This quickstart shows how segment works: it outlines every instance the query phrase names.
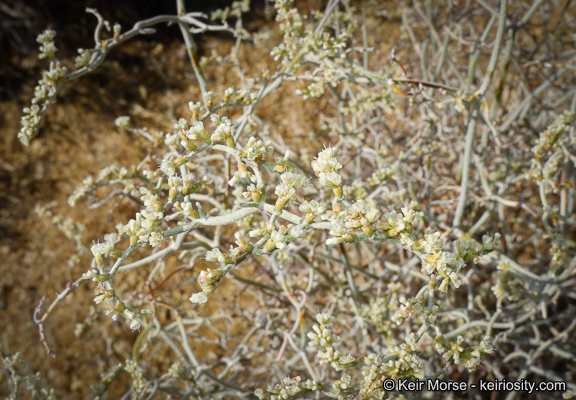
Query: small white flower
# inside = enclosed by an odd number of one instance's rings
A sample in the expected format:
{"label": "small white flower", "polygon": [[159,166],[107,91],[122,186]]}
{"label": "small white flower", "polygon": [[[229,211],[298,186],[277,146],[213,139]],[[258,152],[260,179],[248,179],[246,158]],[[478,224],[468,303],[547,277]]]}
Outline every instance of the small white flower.
{"label": "small white flower", "polygon": [[131,127],[130,122],[130,117],[128,116],[120,116],[115,119],[115,125],[120,128],[123,128],[128,129]]}
{"label": "small white flower", "polygon": [[225,260],[225,255],[221,253],[221,252],[218,248],[214,248],[206,253],[205,259],[210,262],[219,262],[224,263],[226,259]]}
{"label": "small white flower", "polygon": [[99,304],[103,302],[107,297],[107,295],[106,294],[103,294],[99,295],[94,298],[94,302],[97,304]]}
{"label": "small white flower", "polygon": [[342,180],[341,176],[337,173],[333,171],[330,172],[319,174],[320,185],[329,187],[333,188],[340,187],[342,182]]}
{"label": "small white flower", "polygon": [[141,326],[140,322],[136,319],[133,319],[130,324],[130,329],[134,331],[135,330],[139,330]]}
{"label": "small white flower", "polygon": [[160,166],[161,171],[165,174],[169,176],[175,175],[175,171],[176,165],[174,161],[169,159],[163,159]]}
{"label": "small white flower", "polygon": [[155,232],[151,233],[148,239],[149,242],[152,247],[156,247],[160,246],[163,240],[163,235],[158,232]]}
{"label": "small white flower", "polygon": [[168,146],[172,146],[176,145],[176,144],[178,137],[176,134],[166,134],[164,140],[165,144]]}
{"label": "small white flower", "polygon": [[208,298],[208,297],[204,292],[200,292],[192,295],[189,299],[192,303],[199,304],[203,304],[207,302]]}
{"label": "small white flower", "polygon": [[322,325],[328,325],[334,321],[336,319],[329,313],[325,312],[323,313],[318,313],[316,316],[316,320]]}
{"label": "small white flower", "polygon": [[193,125],[188,135],[187,135],[189,139],[197,139],[206,135],[206,132],[202,121],[198,121],[193,124]]}
{"label": "small white flower", "polygon": [[114,243],[110,241],[109,241],[102,243],[98,243],[94,245],[91,247],[91,251],[95,257],[99,255],[105,255],[114,250]]}

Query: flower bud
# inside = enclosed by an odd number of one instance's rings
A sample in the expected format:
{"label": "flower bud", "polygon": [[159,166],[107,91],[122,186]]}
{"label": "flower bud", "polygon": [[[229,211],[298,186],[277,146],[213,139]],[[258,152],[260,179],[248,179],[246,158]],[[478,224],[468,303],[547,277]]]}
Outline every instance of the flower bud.
{"label": "flower bud", "polygon": [[114,310],[120,313],[123,313],[125,310],[125,304],[123,302],[119,301],[116,305],[114,309],[116,309]]}
{"label": "flower bud", "polygon": [[369,237],[372,237],[374,235],[374,231],[370,225],[366,225],[361,227],[365,235]]}
{"label": "flower bud", "polygon": [[333,188],[333,192],[338,199],[342,199],[343,197],[343,190],[341,186],[338,186]]}
{"label": "flower bud", "polygon": [[177,188],[173,187],[169,189],[169,198],[170,200],[174,200],[177,196],[178,195],[178,191]]}
{"label": "flower bud", "polygon": [[255,192],[251,192],[252,198],[254,202],[260,202],[262,197],[260,192],[258,191],[253,191]]}
{"label": "flower bud", "polygon": [[278,198],[275,204],[275,210],[278,214],[279,213],[282,211],[286,204],[286,199],[280,198]]}
{"label": "flower bud", "polygon": [[110,279],[110,275],[108,274],[100,274],[95,276],[91,279],[95,282],[97,282],[102,283],[107,281]]}
{"label": "flower bud", "polygon": [[268,240],[265,245],[264,248],[265,251],[269,252],[275,249],[276,247],[272,239],[268,239]]}
{"label": "flower bud", "polygon": [[244,164],[240,164],[238,167],[238,175],[242,178],[246,178],[248,175],[248,170],[246,165]]}
{"label": "flower bud", "polygon": [[104,259],[102,254],[97,254],[95,257],[96,264],[100,267],[102,267],[104,263]]}
{"label": "flower bud", "polygon": [[349,233],[344,234],[343,237],[346,243],[354,243],[357,239],[356,235],[353,234],[348,232]]}
{"label": "flower bud", "polygon": [[111,256],[115,258],[120,258],[122,255],[123,254],[121,250],[115,249],[110,252],[110,256]]}

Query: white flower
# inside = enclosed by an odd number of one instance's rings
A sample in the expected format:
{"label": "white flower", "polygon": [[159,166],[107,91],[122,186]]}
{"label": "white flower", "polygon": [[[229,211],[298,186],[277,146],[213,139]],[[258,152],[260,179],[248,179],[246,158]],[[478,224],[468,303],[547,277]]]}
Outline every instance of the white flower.
{"label": "white flower", "polygon": [[278,231],[274,230],[271,234],[270,240],[274,243],[275,247],[281,250],[285,250],[287,247],[288,242],[288,238],[284,235],[282,234]]}
{"label": "white flower", "polygon": [[208,298],[208,297],[204,292],[200,292],[192,295],[189,299],[192,303],[199,304],[203,304],[207,302]]}
{"label": "white flower", "polygon": [[335,319],[330,313],[324,312],[326,313],[318,313],[316,316],[316,320],[322,325],[328,325],[334,321]]}
{"label": "white flower", "polygon": [[94,302],[97,304],[99,304],[103,302],[107,297],[107,294],[102,294],[100,295],[99,295],[94,298]]}
{"label": "white flower", "polygon": [[205,259],[210,262],[219,262],[224,263],[226,259],[224,254],[222,254],[220,250],[218,248],[214,248],[206,253]]}
{"label": "white flower", "polygon": [[158,232],[153,232],[148,239],[150,244],[152,247],[156,247],[160,246],[162,241],[163,241],[163,235]]}
{"label": "white flower", "polygon": [[163,159],[160,166],[161,171],[165,174],[169,176],[171,176],[175,174],[175,170],[176,166],[175,162],[172,160],[167,159]]}
{"label": "white flower", "polygon": [[321,185],[333,188],[340,187],[342,182],[342,180],[341,176],[337,173],[333,171],[328,172],[320,174],[319,176],[320,182]]}
{"label": "white flower", "polygon": [[181,177],[175,176],[171,176],[168,180],[168,185],[171,187],[175,187],[175,188],[181,185],[183,181]]}
{"label": "white flower", "polygon": [[224,95],[227,99],[228,98],[233,95],[234,95],[234,86],[231,86],[224,91]]}
{"label": "white flower", "polygon": [[205,94],[205,99],[209,106],[211,105],[216,96],[216,94],[215,93],[211,91],[207,91]]}
{"label": "white flower", "polygon": [[39,35],[38,34],[37,41],[40,43],[48,43],[53,41],[55,37],[56,33],[54,30],[50,29],[46,29],[44,32]]}
{"label": "white flower", "polygon": [[432,229],[428,228],[425,233],[424,246],[425,250],[429,253],[435,253],[441,250],[443,241],[442,241],[440,232],[436,232],[432,233]]}
{"label": "white flower", "polygon": [[139,330],[141,325],[139,321],[137,319],[133,319],[130,324],[130,329],[133,330]]}
{"label": "white flower", "polygon": [[301,187],[306,186],[307,182],[306,178],[300,174],[290,172],[286,172],[282,174],[280,178],[285,186],[291,188],[297,188]]}
{"label": "white flower", "polygon": [[128,129],[131,127],[130,122],[130,117],[128,116],[120,116],[116,118],[114,122],[117,127],[122,128]]}
{"label": "white flower", "polygon": [[465,105],[461,97],[457,97],[456,101],[455,99],[454,107],[455,111],[459,112],[460,113],[464,111],[465,109]]}
{"label": "white flower", "polygon": [[326,240],[325,244],[327,245],[325,246],[333,246],[344,242],[346,240],[342,237],[334,237]]}
{"label": "white flower", "polygon": [[290,228],[289,234],[291,238],[299,238],[303,236],[305,232],[305,227],[302,225],[297,225]]}
{"label": "white flower", "polygon": [[206,135],[206,132],[202,121],[198,121],[193,124],[193,125],[188,135],[187,135],[189,139],[197,139]]}
{"label": "white flower", "polygon": [[187,130],[189,127],[188,123],[184,118],[180,118],[176,124],[174,124],[174,128],[180,130]]}
{"label": "white flower", "polygon": [[181,204],[184,214],[188,217],[192,216],[194,212],[195,211],[191,202],[187,201],[186,201]]}
{"label": "white flower", "polygon": [[165,144],[168,146],[173,146],[176,144],[178,137],[176,134],[166,134],[164,140]]}
{"label": "white flower", "polygon": [[114,250],[114,243],[110,241],[108,241],[104,243],[98,243],[92,246],[91,249],[92,252],[95,257],[99,255],[105,255]]}
{"label": "white flower", "polygon": [[195,102],[197,103],[191,102],[190,103],[189,101],[188,106],[191,112],[195,113],[193,114],[198,114],[199,111],[202,105],[200,102]]}
{"label": "white flower", "polygon": [[319,211],[320,207],[319,203],[315,200],[313,200],[309,202],[308,201],[304,201],[299,207],[299,211],[305,213],[319,213],[323,211]]}

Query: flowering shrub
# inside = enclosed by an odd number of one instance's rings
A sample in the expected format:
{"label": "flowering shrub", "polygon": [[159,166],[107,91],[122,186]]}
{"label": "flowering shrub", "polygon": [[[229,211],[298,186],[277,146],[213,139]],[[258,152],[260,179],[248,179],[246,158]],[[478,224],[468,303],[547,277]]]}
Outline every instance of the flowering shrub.
{"label": "flowering shrub", "polygon": [[[511,11],[507,0],[460,5],[444,2],[404,5],[393,16],[370,3],[331,0],[324,11],[305,16],[288,0],[273,3],[284,40],[270,50],[278,65],[221,92],[210,91],[202,69],[211,61],[199,59],[192,33],[220,30],[230,32],[238,41],[228,60],[241,72],[237,52],[242,43],[263,39],[243,27],[241,15],[249,10],[248,1],[238,1],[210,16],[187,12],[178,0],[178,16],[161,15],[135,24],[129,31],[115,24],[108,39],[101,36],[108,24],[95,10],[90,10],[98,19],[94,49],[80,49],[73,68],[56,57],[55,32],[47,30],[38,37],[41,57],[51,61],[23,118],[19,138],[25,146],[37,136],[42,121],[63,85],[99,67],[111,49],[163,22],[179,24],[201,94],[167,134],[134,126],[128,116],[117,117],[116,126],[149,140],[148,156],[138,165],[108,166],[97,177],[88,177],[69,199],[70,207],[114,193],[139,205],[132,218],[113,228],[91,247],[93,263],[46,307],[40,303],[35,316],[46,351],[52,354],[44,329],[53,310],[81,285],[93,285],[97,310],[139,332],[132,358],[111,367],[92,388],[100,399],[122,374],[131,376],[131,398],[238,398],[280,399],[299,398],[375,399],[413,396],[406,390],[384,391],[383,380],[523,380],[574,381],[574,372],[556,366],[575,357],[574,320],[574,173],[576,142],[573,52],[562,50],[563,42],[575,39],[544,36],[547,45],[527,52],[539,11],[553,17],[558,5],[541,1],[518,5]],[[297,81],[299,102],[325,96],[333,107],[321,115],[323,147],[312,160],[305,149],[289,148],[269,134],[269,124],[257,116],[258,104],[288,81]],[[392,52],[392,64],[374,64],[368,25],[375,20],[402,16],[404,40],[413,44]],[[119,277],[139,269],[148,270],[147,291],[131,297],[123,295]],[[181,289],[175,276],[181,276],[190,301],[174,303],[170,295]],[[197,344],[210,346],[213,357],[198,358]],[[204,302],[218,305],[218,313],[202,314]],[[560,388],[568,399],[576,388],[569,382]],[[160,310],[168,310],[175,320],[164,319]],[[47,398],[55,393],[37,390],[38,396]]]}

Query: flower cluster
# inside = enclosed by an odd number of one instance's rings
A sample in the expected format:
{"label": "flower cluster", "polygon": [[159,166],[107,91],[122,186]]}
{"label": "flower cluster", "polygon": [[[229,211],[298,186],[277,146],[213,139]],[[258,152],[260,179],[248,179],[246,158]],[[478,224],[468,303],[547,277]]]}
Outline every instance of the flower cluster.
{"label": "flower cluster", "polygon": [[271,55],[277,60],[282,59],[282,64],[287,67],[290,61],[290,60],[295,58],[300,48],[300,41],[304,34],[304,27],[303,18],[296,8],[290,8],[294,1],[295,0],[280,0],[275,2],[275,7],[277,11],[276,20],[280,23],[280,27],[284,33],[284,39],[282,43],[278,45],[271,51]]}
{"label": "flower cluster", "polygon": [[269,386],[265,392],[261,389],[256,389],[254,393],[259,400],[284,400],[298,397],[312,391],[319,391],[323,389],[322,385],[316,381],[312,380],[307,380],[303,383],[301,377],[297,376],[293,378],[286,377],[282,379],[281,383],[274,386]]}
{"label": "flower cluster", "polygon": [[88,67],[91,63],[93,55],[99,53],[95,53],[93,49],[78,49],[79,56],[76,57],[75,62],[75,67],[78,68]]}
{"label": "flower cluster", "polygon": [[306,200],[299,205],[299,211],[305,214],[305,223],[309,224],[313,222],[315,218],[325,212],[325,206],[322,205],[315,200],[307,201]]}
{"label": "flower cluster", "polygon": [[212,123],[217,127],[211,136],[211,142],[225,142],[227,146],[232,148],[235,146],[233,134],[233,130],[234,124],[232,120],[225,116],[221,117],[216,114],[212,114],[211,119]]}
{"label": "flower cluster", "polygon": [[339,400],[343,400],[347,398],[352,394],[356,392],[356,389],[351,375],[347,373],[343,373],[339,379],[332,381],[330,390],[325,392],[324,394],[331,398],[334,398]]}
{"label": "flower cluster", "polygon": [[231,7],[227,7],[223,9],[218,9],[212,12],[211,17],[212,20],[220,19],[224,21],[230,17],[241,18],[242,14],[248,12],[250,9],[250,4],[249,0],[239,0],[232,2]]}
{"label": "flower cluster", "polygon": [[31,102],[32,106],[24,108],[24,115],[21,120],[22,128],[18,134],[18,138],[23,145],[28,146],[31,139],[35,137],[38,133],[43,116],[48,109],[55,96],[59,88],[66,79],[67,69],[55,60],[55,56],[56,48],[54,44],[55,31],[48,29],[37,37],[37,41],[42,44],[40,48],[40,58],[47,58],[51,60],[49,70],[43,72],[43,76],[39,83],[35,88],[34,97]]}
{"label": "flower cluster", "polygon": [[416,212],[414,210],[404,206],[401,210],[401,214],[394,211],[389,212],[384,214],[381,219],[374,224],[374,230],[379,233],[379,236],[383,235],[383,238],[402,247],[409,247],[413,245],[414,241],[413,232],[414,230],[412,224],[416,216]]}
{"label": "flower cluster", "polygon": [[319,362],[321,365],[326,364],[330,364],[334,370],[339,371],[356,365],[356,359],[350,355],[345,355],[335,349],[334,345],[339,342],[340,338],[332,332],[331,325],[335,318],[328,313],[320,313],[315,317],[320,325],[313,325],[313,332],[309,332],[307,335],[310,340],[311,341],[307,344],[312,347],[319,347],[325,350],[323,351],[319,350],[318,353]]}
{"label": "flower cluster", "polygon": [[438,306],[434,305],[430,306],[425,300],[424,296],[420,295],[412,299],[408,300],[402,296],[399,300],[401,304],[400,309],[392,316],[391,320],[399,326],[403,320],[411,316],[416,316],[429,323],[434,323],[436,320],[436,314],[438,310]]}
{"label": "flower cluster", "polygon": [[334,245],[345,242],[351,243],[357,240],[358,234],[363,234],[370,238],[374,235],[374,226],[381,227],[378,219],[382,214],[378,209],[371,207],[368,203],[363,200],[359,200],[350,205],[346,201],[341,204],[348,208],[344,209],[339,205],[335,205],[332,210],[327,212],[320,217],[331,222],[330,235],[336,236],[325,241],[327,245]]}
{"label": "flower cluster", "polygon": [[110,274],[106,273],[102,273],[95,269],[93,269],[83,274],[83,279],[91,279],[99,284],[94,291],[95,293],[94,302],[97,304],[106,303],[105,314],[111,316],[112,321],[117,321],[119,316],[123,315],[126,320],[129,324],[131,330],[139,330],[141,326],[140,318],[151,314],[153,310],[147,309],[137,310],[131,307],[127,306],[125,302],[119,300],[114,290],[105,285],[109,282]]}
{"label": "flower cluster", "polygon": [[289,224],[286,226],[282,225],[277,229],[269,227],[262,232],[259,230],[250,231],[250,236],[260,236],[263,234],[269,233],[270,237],[266,242],[263,249],[264,252],[270,252],[276,249],[282,250],[283,251],[287,249],[289,243],[298,238],[302,237],[308,227],[306,223],[297,225]]}
{"label": "flower cluster", "polygon": [[[189,300],[193,303],[202,304],[207,302],[208,298],[216,289],[220,281],[224,275],[224,271],[220,269],[214,270],[208,269],[204,271],[201,271],[197,279],[202,291],[192,295]],[[207,253],[206,259],[209,261],[213,261],[218,260],[219,262],[223,262],[227,261],[226,257],[220,253],[218,249],[215,249]]]}
{"label": "flower cluster", "polygon": [[524,288],[523,290],[522,282],[510,272],[510,267],[508,262],[502,262],[497,266],[498,271],[494,275],[494,282],[491,286],[491,290],[497,298],[504,297],[509,299],[512,301],[516,301],[526,295]]}
{"label": "flower cluster", "polygon": [[50,60],[54,60],[57,49],[54,42],[56,32],[50,29],[47,29],[41,34],[37,38],[37,40],[41,45],[39,49],[40,50],[39,59],[47,58]]}
{"label": "flower cluster", "polygon": [[456,242],[456,246],[458,255],[462,258],[465,263],[472,260],[474,263],[478,263],[480,257],[493,251],[497,251],[500,245],[499,245],[501,234],[496,233],[491,237],[487,235],[483,235],[482,240],[482,244],[480,244],[473,239],[469,241],[465,242]]}
{"label": "flower cluster", "polygon": [[158,194],[153,190],[141,187],[139,192],[143,195],[140,197],[146,208],[135,214],[135,219],[131,219],[121,230],[130,237],[130,246],[144,245],[148,242],[153,247],[159,247],[163,239],[160,227],[164,217],[162,210],[162,206]]}
{"label": "flower cluster", "polygon": [[382,399],[384,395],[384,391],[382,387],[383,370],[382,365],[382,357],[376,354],[372,353],[362,359],[362,367],[361,369],[362,379],[359,383],[360,390],[359,393],[359,398],[374,400]]}
{"label": "flower cluster", "polygon": [[[116,256],[119,256],[118,252],[114,248],[115,244],[112,240],[108,240],[107,242],[94,244],[91,248],[91,251],[98,267],[102,267],[104,263],[104,257],[112,253]],[[120,254],[121,256],[121,251]]]}
{"label": "flower cluster", "polygon": [[133,382],[132,384],[135,395],[138,396],[143,390],[147,382],[146,378],[144,376],[144,372],[137,362],[133,360],[126,360],[125,367],[125,371],[129,373],[132,378]]}
{"label": "flower cluster", "polygon": [[30,392],[30,398],[34,398],[46,400],[55,400],[60,397],[60,393],[52,389],[46,389],[40,385],[40,373],[29,373],[30,362],[22,358],[20,353],[10,354],[5,352],[3,347],[0,344],[0,368],[3,374],[5,391],[11,390],[7,398],[13,400],[24,397],[22,388]]}
{"label": "flower cluster", "polygon": [[334,193],[339,200],[343,197],[342,180],[341,176],[336,171],[342,168],[342,166],[335,157],[337,152],[337,148],[328,147],[319,153],[318,156],[311,164],[316,175],[319,179],[319,185],[332,188]]}
{"label": "flower cluster", "polygon": [[[130,329],[135,330],[139,330],[141,325],[139,318],[146,315],[150,315],[152,311],[148,309],[140,310],[139,311],[135,310],[130,307],[127,307],[125,303],[121,301],[117,301],[115,305],[112,304],[112,301],[108,301],[108,306],[105,311],[106,315],[110,315],[112,320],[116,322],[120,315],[123,315],[130,324]],[[108,294],[105,299],[105,300],[109,299]],[[97,299],[99,297],[95,298],[95,302],[97,302]]]}
{"label": "flower cluster", "polygon": [[68,205],[73,206],[83,201],[99,187],[112,184],[119,182],[123,182],[125,186],[123,192],[123,193],[138,196],[138,191],[135,189],[134,182],[131,178],[131,175],[125,167],[118,167],[113,164],[101,170],[101,171],[95,179],[91,176],[84,179],[81,186],[75,189],[74,193],[68,198]]}
{"label": "flower cluster", "polygon": [[247,142],[244,148],[239,150],[239,157],[247,162],[260,162],[266,154],[270,153],[271,149],[271,142],[269,141],[263,142],[262,140],[258,140],[254,137],[250,137]]}
{"label": "flower cluster", "polygon": [[360,315],[370,322],[374,325],[378,333],[385,335],[391,334],[395,324],[393,322],[390,317],[390,313],[397,301],[391,301],[390,297],[379,297],[370,300],[368,304],[364,304],[360,309]]}
{"label": "flower cluster", "polygon": [[262,199],[264,194],[262,191],[264,183],[260,177],[248,170],[248,164],[254,169],[255,164],[259,164],[263,159],[264,155],[270,152],[271,148],[271,142],[264,142],[253,137],[250,137],[245,147],[237,151],[239,163],[237,172],[228,182],[229,186],[234,186],[241,178],[249,178],[252,183],[247,188],[248,196],[244,195],[247,197],[251,195],[254,201],[260,202]]}
{"label": "flower cluster", "polygon": [[435,346],[437,350],[443,357],[446,361],[453,360],[455,364],[463,367],[471,371],[475,370],[477,366],[479,366],[486,354],[490,354],[494,352],[494,346],[491,337],[485,336],[481,342],[476,346],[465,348],[461,345],[464,341],[463,336],[458,336],[456,342],[452,342],[446,343],[444,339],[439,335],[435,340]]}
{"label": "flower cluster", "polygon": [[453,253],[442,250],[442,244],[439,231],[434,233],[428,228],[425,234],[425,238],[421,239],[414,243],[413,250],[425,250],[422,256],[422,271],[428,274],[436,281],[442,281],[439,288],[440,292],[446,292],[451,281],[455,288],[460,287],[461,282],[457,274],[464,267],[466,262],[472,260],[477,263],[479,257],[498,249],[499,247],[500,234],[496,233],[493,237],[484,236],[482,246],[472,239],[470,242],[456,242],[457,253]]}
{"label": "flower cluster", "polygon": [[284,207],[289,206],[294,202],[294,196],[296,192],[296,189],[304,186],[308,183],[305,177],[297,173],[289,172],[284,172],[280,177],[280,182],[275,189],[275,193],[278,197],[276,202],[275,207],[276,212],[281,212]]}
{"label": "flower cluster", "polygon": [[384,371],[384,375],[395,380],[401,378],[424,379],[424,364],[419,357],[417,352],[418,348],[416,334],[412,333],[406,337],[405,342],[397,346],[392,347],[389,351],[389,357],[392,359],[383,363],[381,367]]}
{"label": "flower cluster", "polygon": [[574,156],[567,150],[570,146],[570,138],[566,137],[563,141],[562,136],[576,120],[576,114],[571,114],[565,111],[557,120],[541,133],[536,143],[532,149],[534,155],[531,166],[530,177],[538,181],[546,180],[551,181],[564,163],[564,158],[568,157],[572,158],[572,162],[576,161]]}

